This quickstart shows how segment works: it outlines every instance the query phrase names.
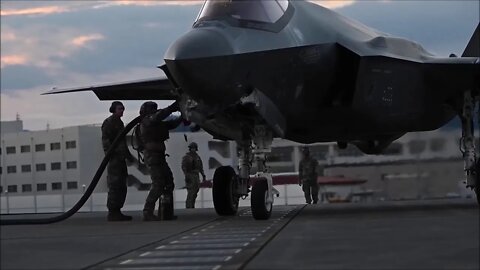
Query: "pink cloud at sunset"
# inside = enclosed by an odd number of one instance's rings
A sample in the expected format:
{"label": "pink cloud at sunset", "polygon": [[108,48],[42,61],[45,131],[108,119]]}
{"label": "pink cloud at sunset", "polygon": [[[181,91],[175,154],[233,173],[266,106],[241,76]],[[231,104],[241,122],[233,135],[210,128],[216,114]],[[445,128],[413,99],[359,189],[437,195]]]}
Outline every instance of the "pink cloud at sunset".
{"label": "pink cloud at sunset", "polygon": [[3,68],[9,65],[22,65],[27,63],[27,57],[23,55],[7,55],[3,56],[3,54],[0,59],[1,65],[2,69]]}
{"label": "pink cloud at sunset", "polygon": [[92,41],[100,40],[104,39],[104,36],[100,34],[89,34],[91,35],[86,35],[77,37],[72,40],[71,43],[72,44],[75,46],[79,47],[83,47],[87,46],[88,43]]}
{"label": "pink cloud at sunset", "polygon": [[46,15],[65,12],[69,11],[68,8],[59,6],[46,6],[44,7],[38,7],[22,9],[8,9],[0,11],[1,16],[10,16],[29,15]]}

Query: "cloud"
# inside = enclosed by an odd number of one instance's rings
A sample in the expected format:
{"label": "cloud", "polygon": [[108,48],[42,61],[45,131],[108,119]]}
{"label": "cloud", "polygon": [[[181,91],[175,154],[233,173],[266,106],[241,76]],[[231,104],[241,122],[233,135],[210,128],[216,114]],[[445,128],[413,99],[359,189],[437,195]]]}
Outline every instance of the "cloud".
{"label": "cloud", "polygon": [[172,5],[178,5],[182,6],[191,5],[199,5],[203,4],[204,1],[200,0],[194,1],[186,1],[164,0],[160,1],[156,0],[142,0],[138,1],[128,0],[118,0],[116,1],[102,1],[102,3],[98,5],[94,6],[94,8],[102,8],[118,6],[149,6]]}
{"label": "cloud", "polygon": [[58,6],[47,6],[43,7],[37,7],[21,9],[8,9],[0,11],[1,16],[11,16],[30,15],[46,15],[58,13],[68,12],[70,10],[66,7]]}
{"label": "cloud", "polygon": [[351,5],[355,3],[355,0],[308,0],[311,2],[322,6],[328,8],[335,9],[340,8]]}
{"label": "cloud", "polygon": [[1,68],[4,68],[9,65],[23,65],[27,63],[27,57],[24,55],[4,55],[6,56],[1,56],[0,60],[1,64]]}
{"label": "cloud", "polygon": [[74,12],[92,9],[104,8],[120,6],[160,6],[164,5],[175,6],[182,6],[199,5],[203,4],[204,0],[187,0],[183,1],[171,0],[141,0],[137,1],[129,0],[116,0],[114,1],[55,1],[56,5],[51,5],[52,1],[2,1],[2,5],[1,16],[43,16],[69,12]]}
{"label": "cloud", "polygon": [[103,35],[97,33],[95,34],[85,35],[74,38],[71,42],[74,46],[81,47],[86,47],[89,42],[97,40],[101,40],[105,38]]}
{"label": "cloud", "polygon": [[15,41],[17,39],[16,35],[12,32],[7,31],[3,31],[3,28],[1,32],[1,38],[0,36],[1,41],[6,42]]}
{"label": "cloud", "polygon": [[89,45],[92,41],[106,39],[101,33],[89,33],[84,30],[66,26],[62,27],[58,27],[57,25],[39,24],[26,25],[21,27],[8,26],[8,22],[2,24],[2,39],[1,64],[2,68],[12,65],[16,65],[28,63],[30,66],[45,68],[45,72],[55,72],[62,69],[64,59],[70,57],[80,50],[87,48],[92,49]]}
{"label": "cloud", "polygon": [[[87,91],[87,92],[52,95],[41,95],[54,87],[61,88],[83,86],[91,84],[98,84],[136,80],[140,78],[147,78],[160,77],[158,69],[154,68],[149,69],[141,68],[132,68],[110,74],[93,76],[75,73],[67,73],[63,74],[61,82],[57,85],[48,85],[38,86],[27,89],[17,90],[13,92],[2,92],[0,95],[1,111],[2,121],[14,120],[18,112],[24,123],[24,128],[31,130],[41,130],[46,128],[47,122],[51,128],[101,123],[108,115],[108,107],[111,101],[99,101],[93,92]],[[128,122],[138,115],[138,110],[143,101],[128,101],[124,103],[126,107],[124,121]],[[160,101],[159,106],[163,107],[172,102]]]}

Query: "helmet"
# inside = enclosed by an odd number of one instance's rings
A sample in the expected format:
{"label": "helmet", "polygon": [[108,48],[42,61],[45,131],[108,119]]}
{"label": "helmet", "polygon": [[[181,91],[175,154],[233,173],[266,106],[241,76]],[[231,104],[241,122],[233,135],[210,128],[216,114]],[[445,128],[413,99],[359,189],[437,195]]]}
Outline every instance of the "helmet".
{"label": "helmet", "polygon": [[197,143],[193,142],[189,144],[188,147],[189,149],[196,148],[194,149],[198,150],[198,146]]}
{"label": "helmet", "polygon": [[123,103],[119,101],[113,101],[109,109],[110,114],[111,113],[115,113],[117,105],[118,106],[122,106],[123,108]]}
{"label": "helmet", "polygon": [[140,110],[140,115],[147,115],[155,113],[157,110],[158,106],[155,102],[151,101],[147,101],[142,104]]}

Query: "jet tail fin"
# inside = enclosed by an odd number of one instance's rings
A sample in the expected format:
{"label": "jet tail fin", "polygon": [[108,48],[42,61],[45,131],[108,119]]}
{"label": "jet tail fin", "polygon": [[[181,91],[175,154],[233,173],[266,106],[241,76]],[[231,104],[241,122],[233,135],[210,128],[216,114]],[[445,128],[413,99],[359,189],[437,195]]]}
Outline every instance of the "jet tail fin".
{"label": "jet tail fin", "polygon": [[480,23],[479,23],[476,28],[476,29],[465,50],[462,55],[462,57],[480,57]]}

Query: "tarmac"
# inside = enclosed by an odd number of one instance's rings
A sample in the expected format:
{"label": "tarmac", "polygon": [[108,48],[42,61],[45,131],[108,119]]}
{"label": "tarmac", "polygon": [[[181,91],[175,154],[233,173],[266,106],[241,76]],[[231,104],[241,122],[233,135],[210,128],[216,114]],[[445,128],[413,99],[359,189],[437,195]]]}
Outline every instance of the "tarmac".
{"label": "tarmac", "polygon": [[[412,201],[372,203],[275,206],[270,219],[261,221],[253,219],[249,208],[241,208],[235,217],[218,217],[213,209],[185,209],[175,211],[179,218],[173,221],[142,222],[140,212],[131,212],[135,220],[127,222],[106,222],[106,213],[78,213],[66,221],[48,225],[1,226],[1,269],[154,269],[365,269],[480,269],[480,211],[474,199],[451,199],[449,200]],[[2,215],[1,219],[38,217],[48,215]]]}

